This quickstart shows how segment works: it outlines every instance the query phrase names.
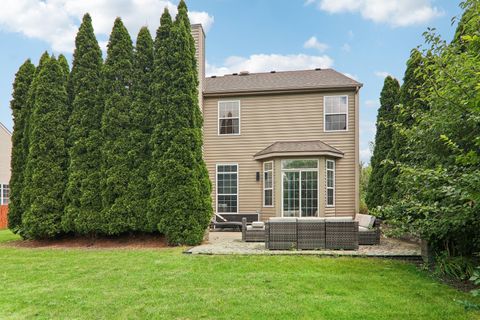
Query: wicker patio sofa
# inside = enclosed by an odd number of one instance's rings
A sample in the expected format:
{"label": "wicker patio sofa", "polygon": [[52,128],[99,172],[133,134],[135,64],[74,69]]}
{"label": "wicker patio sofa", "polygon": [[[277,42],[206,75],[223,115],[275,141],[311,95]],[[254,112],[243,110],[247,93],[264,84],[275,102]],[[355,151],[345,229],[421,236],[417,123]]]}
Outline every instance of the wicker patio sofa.
{"label": "wicker patio sofa", "polygon": [[255,221],[253,221],[249,226],[247,223],[247,218],[243,217],[245,218],[242,218],[242,241],[249,242],[264,242],[265,240],[265,226],[263,222]]}
{"label": "wicker patio sofa", "polygon": [[306,250],[328,249],[337,250],[357,250],[359,245],[358,236],[359,233],[358,222],[348,217],[340,217],[336,218],[271,218],[265,225],[265,248],[271,250],[289,250],[293,249]]}
{"label": "wicker patio sofa", "polygon": [[359,222],[359,245],[376,245],[380,244],[381,229],[380,231],[381,220],[371,215],[357,214],[355,220]]}
{"label": "wicker patio sofa", "polygon": [[297,249],[302,250],[312,250],[325,249],[325,219],[321,218],[297,218]]}
{"label": "wicker patio sofa", "polygon": [[330,218],[327,218],[325,224],[325,248],[333,250],[357,250],[359,245],[359,232],[358,221],[354,221],[352,218],[346,217],[334,217]]}
{"label": "wicker patio sofa", "polygon": [[265,223],[265,245],[266,249],[273,250],[289,250],[297,248],[297,218],[270,218],[268,222]]}

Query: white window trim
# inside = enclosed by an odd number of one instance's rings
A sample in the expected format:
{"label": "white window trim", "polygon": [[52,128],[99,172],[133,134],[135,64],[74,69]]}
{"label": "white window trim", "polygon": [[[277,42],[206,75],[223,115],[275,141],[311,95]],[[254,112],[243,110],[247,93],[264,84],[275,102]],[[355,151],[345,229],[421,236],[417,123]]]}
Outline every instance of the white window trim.
{"label": "white window trim", "polygon": [[[348,95],[336,95],[332,96],[324,96],[323,103],[323,118],[324,124],[323,123],[324,131],[325,132],[344,132],[348,131],[349,127],[349,123],[348,119],[349,115],[349,99]],[[346,116],[346,129],[344,130],[327,130],[326,127],[326,115],[327,117],[326,110],[326,98],[328,97],[346,97],[346,113],[328,113],[328,115],[341,115],[345,114]]]}
{"label": "white window trim", "polygon": [[[336,183],[336,179],[335,175],[336,171],[336,164],[335,160],[327,159],[325,165],[325,185],[326,189],[325,190],[325,201],[326,207],[330,208],[334,208],[336,202],[335,197]],[[333,173],[333,187],[328,187],[328,171],[332,171]],[[328,189],[332,189],[333,191],[333,204],[331,205],[328,204]],[[333,163],[333,169],[328,169],[328,164],[329,162]]]}
{"label": "white window trim", "polygon": [[[287,172],[296,171],[312,171],[317,172],[317,216],[315,217],[320,217],[320,187],[319,189],[320,183],[319,185],[320,179],[320,170],[319,165],[320,163],[318,159],[294,159],[297,160],[316,160],[317,164],[317,168],[310,168],[304,169],[306,168],[298,169],[283,169],[283,167],[282,163],[280,163],[281,179],[281,217],[284,217],[284,194],[283,171]],[[300,195],[299,199],[299,203],[301,203],[301,189],[299,192]],[[289,160],[293,160],[291,159],[284,159],[280,161]]]}
{"label": "white window trim", "polygon": [[[274,207],[274,185],[275,181],[274,174],[274,162],[272,161],[268,161],[263,163],[263,207],[270,208]],[[271,188],[266,188],[265,185],[265,172],[267,172],[267,171],[271,172],[272,185]],[[272,204],[270,205],[266,205],[265,202],[265,191],[268,190],[272,190]],[[267,163],[271,163],[272,165],[272,169],[270,170],[265,170],[265,166]]]}
{"label": "white window trim", "polygon": [[[5,202],[4,195],[4,189],[6,189],[5,186],[9,185],[7,184],[0,184],[0,205],[8,205],[8,203],[3,203]],[[9,191],[9,195],[8,199],[10,199],[10,189]]]}
{"label": "white window trim", "polygon": [[[239,209],[240,205],[239,196],[239,167],[238,163],[217,163],[216,165],[215,178],[215,210],[217,214],[238,214],[240,210]],[[237,194],[236,192],[237,200],[237,212],[218,212],[218,167],[224,165],[236,165],[237,167],[237,172],[236,170],[237,178]],[[236,195],[234,194],[222,194],[225,195]]]}
{"label": "white window trim", "polygon": [[[240,100],[219,100],[217,104],[217,135],[220,136],[237,136],[241,135],[241,104]],[[239,113],[238,112],[239,131],[238,133],[226,134],[221,134],[220,131],[220,104],[223,103],[230,103],[234,102],[238,103]],[[235,118],[229,118],[232,119],[237,119]],[[226,118],[221,118],[224,119]]]}

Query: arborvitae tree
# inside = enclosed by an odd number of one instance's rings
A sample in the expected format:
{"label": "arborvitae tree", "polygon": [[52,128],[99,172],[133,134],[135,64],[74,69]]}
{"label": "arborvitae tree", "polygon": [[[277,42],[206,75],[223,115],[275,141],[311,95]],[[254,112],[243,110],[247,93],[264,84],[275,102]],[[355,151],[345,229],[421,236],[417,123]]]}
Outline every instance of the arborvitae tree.
{"label": "arborvitae tree", "polygon": [[[35,100],[39,79],[39,75],[47,63],[50,59],[48,52],[44,52],[41,57],[37,66],[34,77],[30,86],[27,96],[27,100],[25,112],[25,126],[22,141],[24,156],[26,160],[25,169],[23,175],[23,191],[25,191],[26,186],[30,185],[32,178],[32,172],[27,170],[28,158],[30,152],[31,124],[31,119],[35,105]],[[31,194],[27,192],[23,192],[20,196],[21,196],[21,202],[23,211],[22,216],[26,210],[30,207],[32,199],[31,198]],[[23,224],[18,228],[18,232],[23,236],[25,236],[23,229]]]}
{"label": "arborvitae tree", "polygon": [[32,179],[25,185],[24,192],[28,194],[31,203],[22,217],[23,231],[28,238],[51,238],[61,233],[61,219],[64,209],[64,204],[62,197],[66,182],[66,166],[67,152],[66,147],[68,110],[67,109],[67,98],[65,76],[61,66],[55,58],[51,58],[45,65],[40,72],[36,86],[34,109],[30,119],[31,123],[30,138],[30,151],[28,158],[26,171]]}
{"label": "arborvitae tree", "polygon": [[202,158],[202,119],[198,99],[198,77],[196,65],[194,41],[192,37],[185,3],[183,0],[179,3],[177,16],[173,28],[173,52],[176,58],[171,68],[171,81],[168,85],[171,89],[167,90],[169,95],[163,110],[162,132],[164,147],[158,166],[159,183],[158,188],[161,200],[159,208],[160,216],[159,230],[166,235],[168,242],[172,244],[198,244],[202,239],[212,214],[212,207],[210,194],[211,184],[208,178],[207,170]]}
{"label": "arborvitae tree", "polygon": [[68,181],[64,197],[66,204],[65,213],[62,221],[62,225],[65,232],[74,232],[82,234],[91,234],[100,232],[102,203],[99,195],[101,154],[101,138],[100,131],[103,108],[97,101],[102,63],[102,52],[95,37],[90,16],[86,14],[83,19],[75,40],[76,46],[73,56],[72,70],[68,84],[69,103],[72,110],[69,121],[68,143],[69,147]]}
{"label": "arborvitae tree", "polygon": [[60,65],[64,73],[65,79],[65,80],[68,84],[68,82],[70,72],[70,70],[68,62],[66,58],[63,54],[60,54],[58,58],[58,62]]}
{"label": "arborvitae tree", "polygon": [[134,55],[134,63],[132,91],[132,97],[133,101],[131,110],[130,149],[128,153],[129,159],[129,177],[128,190],[125,196],[129,211],[132,215],[135,231],[153,231],[155,226],[149,226],[147,219],[147,210],[150,193],[148,178],[151,165],[151,150],[149,145],[149,141],[152,133],[152,114],[150,107],[150,89],[151,77],[153,69],[153,40],[147,27],[142,27],[137,37]]}
{"label": "arborvitae tree", "polygon": [[416,72],[417,69],[422,67],[423,61],[423,57],[420,51],[416,49],[413,49],[410,57],[407,62],[407,66],[404,77],[404,81],[400,90],[400,103],[402,107],[397,110],[395,117],[395,123],[393,137],[393,146],[388,158],[398,162],[398,161],[404,161],[407,155],[405,138],[403,133],[404,129],[408,129],[413,124],[416,114],[426,107],[421,101],[420,90],[424,83],[424,79],[419,76]]}
{"label": "arborvitae tree", "polygon": [[11,174],[10,185],[10,199],[8,217],[8,226],[14,233],[18,232],[21,225],[21,218],[24,211],[21,200],[21,196],[23,192],[23,186],[24,172],[26,164],[26,154],[22,144],[24,137],[26,116],[28,113],[27,101],[29,89],[35,74],[35,67],[28,58],[24,63],[16,74],[15,80],[13,84],[13,93],[10,105],[12,110],[14,125],[12,140]]}
{"label": "arborvitae tree", "polygon": [[129,179],[129,163],[131,119],[131,89],[133,74],[133,48],[132,41],[120,18],[116,18],[108,44],[107,57],[102,74],[102,94],[105,98],[104,113],[102,119],[103,156],[102,167],[102,195],[103,205],[102,220],[104,233],[111,235],[133,230],[136,223],[130,210],[127,196]]}
{"label": "arborvitae tree", "polygon": [[154,46],[154,71],[152,74],[150,109],[152,113],[152,121],[153,129],[150,141],[150,149],[152,150],[151,167],[151,171],[149,177],[151,191],[147,215],[149,226],[157,230],[161,215],[160,211],[162,204],[162,194],[164,190],[160,184],[162,180],[161,175],[160,161],[164,152],[166,151],[168,142],[163,135],[164,131],[165,112],[168,100],[167,100],[173,79],[173,74],[171,67],[173,64],[173,38],[172,30],[173,26],[172,19],[166,7],[160,19],[160,26],[157,30]]}
{"label": "arborvitae tree", "polygon": [[384,181],[384,176],[387,171],[391,169],[389,165],[385,162],[392,147],[393,129],[393,123],[395,119],[394,112],[394,108],[399,102],[400,85],[395,78],[389,76],[385,79],[383,88],[380,97],[380,107],[378,111],[376,128],[375,145],[371,162],[372,171],[369,180],[366,198],[366,202],[369,208],[374,208],[381,205],[385,205],[389,199],[389,192],[396,187],[390,184],[391,181]]}

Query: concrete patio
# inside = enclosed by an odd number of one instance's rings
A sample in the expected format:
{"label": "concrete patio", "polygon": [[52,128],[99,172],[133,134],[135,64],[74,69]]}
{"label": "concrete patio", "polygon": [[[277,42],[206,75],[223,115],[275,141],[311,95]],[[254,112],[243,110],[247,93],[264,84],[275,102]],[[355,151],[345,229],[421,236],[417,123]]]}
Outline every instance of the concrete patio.
{"label": "concrete patio", "polygon": [[247,243],[241,241],[241,232],[210,232],[208,241],[198,246],[186,250],[185,253],[193,254],[216,255],[307,255],[330,256],[348,256],[369,257],[390,258],[412,260],[421,260],[421,254],[420,246],[417,244],[396,239],[386,238],[381,238],[381,245],[365,246],[361,245],[357,251],[345,250],[266,250],[264,243]]}

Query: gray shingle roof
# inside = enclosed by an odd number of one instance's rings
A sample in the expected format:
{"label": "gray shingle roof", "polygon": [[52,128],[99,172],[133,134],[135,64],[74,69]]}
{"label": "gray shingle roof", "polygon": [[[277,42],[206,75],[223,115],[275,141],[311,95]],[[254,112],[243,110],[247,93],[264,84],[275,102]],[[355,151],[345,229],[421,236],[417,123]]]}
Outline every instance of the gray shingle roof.
{"label": "gray shingle roof", "polygon": [[276,142],[259,152],[254,155],[254,159],[261,159],[271,157],[278,155],[295,155],[293,154],[306,155],[310,154],[313,155],[330,155],[336,157],[343,157],[344,153],[341,151],[325,143],[320,140],[315,140],[313,141],[282,141]]}
{"label": "gray shingle roof", "polygon": [[220,94],[224,93],[269,91],[313,89],[342,88],[352,88],[362,86],[362,84],[332,69],[316,69],[314,70],[292,71],[261,73],[251,73],[244,75],[227,75],[219,77],[207,77],[205,83],[205,94]]}

